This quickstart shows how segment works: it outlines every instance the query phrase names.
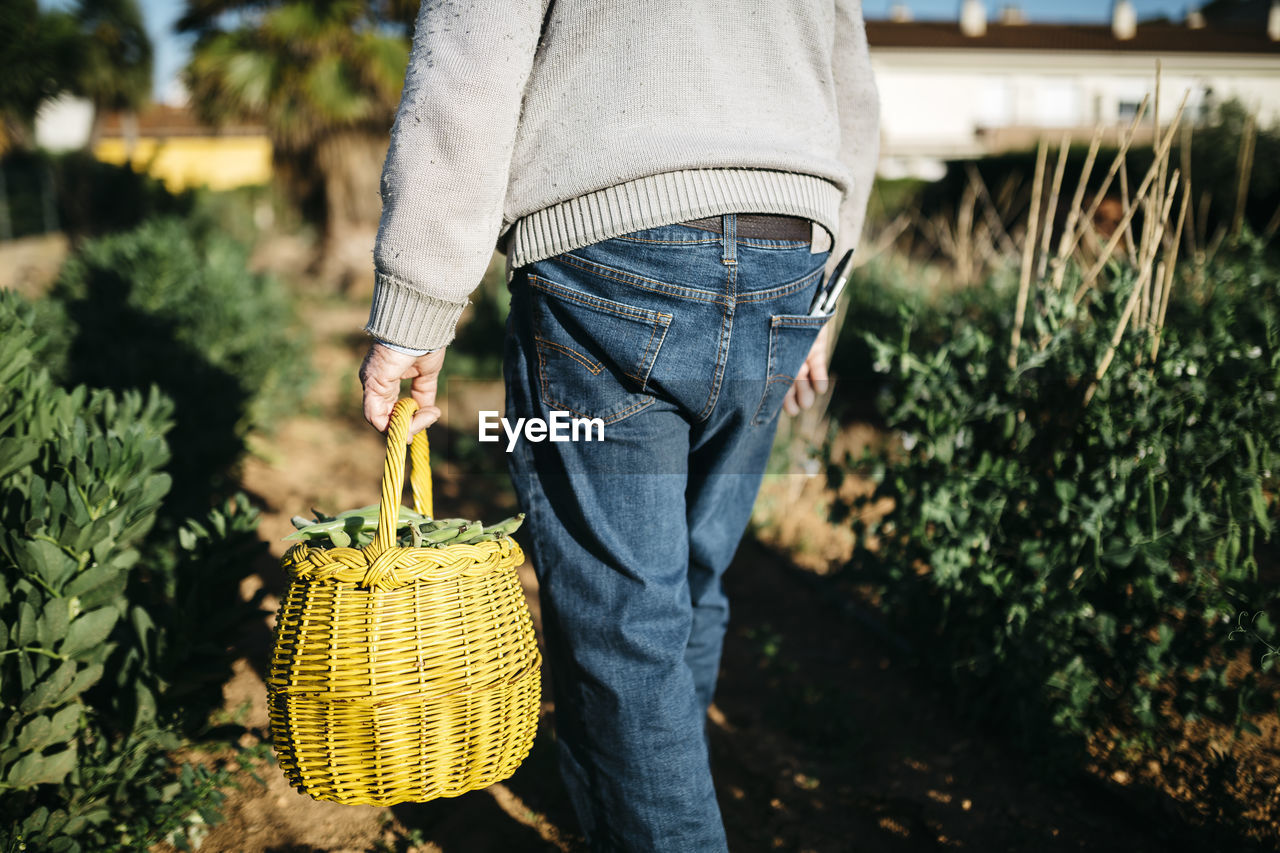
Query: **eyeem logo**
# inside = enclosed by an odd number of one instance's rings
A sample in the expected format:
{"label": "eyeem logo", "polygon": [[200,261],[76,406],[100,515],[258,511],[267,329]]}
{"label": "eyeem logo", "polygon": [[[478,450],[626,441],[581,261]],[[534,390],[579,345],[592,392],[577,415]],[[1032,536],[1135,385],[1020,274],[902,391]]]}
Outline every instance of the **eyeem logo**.
{"label": "eyeem logo", "polygon": [[479,414],[478,437],[479,442],[498,442],[501,437],[497,432],[499,425],[507,438],[507,452],[512,452],[519,437],[523,434],[527,441],[540,442],[547,440],[554,442],[577,441],[604,441],[604,421],[598,417],[592,419],[576,417],[565,411],[551,411],[549,420],[538,418],[518,418],[514,425],[495,410],[481,410]]}

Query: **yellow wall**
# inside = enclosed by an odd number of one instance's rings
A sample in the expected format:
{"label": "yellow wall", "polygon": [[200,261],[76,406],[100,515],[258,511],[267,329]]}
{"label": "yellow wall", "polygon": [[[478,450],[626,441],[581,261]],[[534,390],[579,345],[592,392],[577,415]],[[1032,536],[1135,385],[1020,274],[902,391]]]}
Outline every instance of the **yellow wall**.
{"label": "yellow wall", "polygon": [[170,191],[179,191],[188,187],[206,185],[215,190],[268,182],[271,174],[271,143],[266,137],[242,136],[204,137],[172,137],[161,140],[145,137],[138,138],[132,158],[126,158],[124,139],[117,138],[103,140],[93,149],[96,159],[119,165],[130,159],[134,167],[141,170],[154,158],[147,170],[152,176],[162,180]]}

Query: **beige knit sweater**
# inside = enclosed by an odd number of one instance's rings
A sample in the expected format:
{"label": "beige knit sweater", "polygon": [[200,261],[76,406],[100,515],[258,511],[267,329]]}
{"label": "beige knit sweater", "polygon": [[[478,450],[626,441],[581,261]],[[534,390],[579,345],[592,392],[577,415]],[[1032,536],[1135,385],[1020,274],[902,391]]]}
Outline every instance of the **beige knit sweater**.
{"label": "beige knit sweater", "polygon": [[383,213],[374,249],[376,284],[367,331],[385,341],[422,350],[445,346],[495,247],[506,251],[511,268],[638,229],[730,212],[772,213],[808,217],[831,233],[837,253],[857,243],[878,153],[878,105],[858,0],[423,0],[415,30],[412,52],[381,181]]}

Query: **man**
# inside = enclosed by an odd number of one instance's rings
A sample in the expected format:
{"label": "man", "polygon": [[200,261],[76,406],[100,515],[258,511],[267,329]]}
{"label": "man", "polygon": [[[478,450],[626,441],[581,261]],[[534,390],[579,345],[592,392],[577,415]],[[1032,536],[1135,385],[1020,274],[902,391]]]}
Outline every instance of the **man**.
{"label": "man", "polygon": [[512,302],[504,353],[508,418],[545,418],[558,411],[604,423],[603,442],[519,442],[509,456],[542,597],[543,624],[554,688],[560,766],[583,831],[594,850],[721,852],[726,845],[709,769],[704,731],[729,610],[720,582],[747,523],[782,407],[794,414],[826,385],[826,313],[811,311],[829,254],[855,245],[878,154],[878,109],[858,0],[649,0],[476,0],[468,3],[427,0],[423,5],[382,179],[383,216],[374,252],[377,282],[367,331],[377,338],[361,370],[367,419],[383,430],[404,378],[421,406],[413,430],[436,421],[436,380],[455,326],[496,245],[507,253]]}

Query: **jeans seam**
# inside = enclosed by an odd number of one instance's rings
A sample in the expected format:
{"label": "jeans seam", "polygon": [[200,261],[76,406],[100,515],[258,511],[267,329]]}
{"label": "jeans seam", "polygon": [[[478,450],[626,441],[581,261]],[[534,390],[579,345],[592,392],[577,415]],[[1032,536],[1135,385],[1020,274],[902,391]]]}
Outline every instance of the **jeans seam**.
{"label": "jeans seam", "polygon": [[772,318],[771,326],[776,327],[780,326],[802,328],[824,325],[830,318],[828,315],[777,315]]}
{"label": "jeans seam", "polygon": [[716,404],[726,368],[724,356],[726,348],[726,339],[731,337],[734,311],[737,264],[726,264],[726,297],[718,341],[712,388],[706,405],[696,418],[697,422],[704,422],[709,418]]}
{"label": "jeans seam", "polygon": [[566,299],[616,315],[646,322],[669,324],[673,315],[663,312],[637,308],[597,297],[589,294],[585,294],[534,274],[529,274],[530,284],[547,293],[559,296]]}
{"label": "jeans seam", "polygon": [[788,241],[758,242],[748,238],[738,238],[738,244],[763,249],[794,249],[802,247],[809,247],[811,243],[803,241]]}
{"label": "jeans seam", "polygon": [[769,393],[771,386],[779,381],[774,371],[775,361],[775,347],[777,335],[777,327],[776,318],[771,318],[767,356],[766,381],[760,401],[752,418],[752,426],[759,426],[766,424],[770,421],[761,418],[761,412],[769,398]]}
{"label": "jeans seam", "polygon": [[641,238],[623,235],[611,239],[623,240],[622,241],[651,244],[674,245],[703,245],[720,243],[718,239],[686,239],[662,240],[646,238]]}
{"label": "jeans seam", "polygon": [[539,386],[538,390],[540,400],[550,408],[567,411],[581,418],[588,418],[599,417],[607,425],[614,423],[653,404],[657,400],[651,396],[627,408],[606,417],[594,416],[577,410],[560,402],[549,392],[542,349],[535,345],[538,359]]}
{"label": "jeans seam", "polygon": [[814,278],[824,275],[824,267],[819,267],[798,280],[766,290],[750,292],[738,298],[739,302],[756,302],[784,296],[808,286]]}
{"label": "jeans seam", "polygon": [[536,346],[545,346],[559,351],[579,362],[594,375],[598,375],[604,367],[570,347],[546,339],[535,333],[534,338]]}
{"label": "jeans seam", "polygon": [[642,358],[643,362],[646,366],[645,377],[634,377],[640,382],[642,394],[647,392],[647,381],[657,357],[665,340],[665,336],[669,328],[669,324],[664,324],[660,327],[663,329],[662,336],[659,340],[657,347],[650,356],[650,349],[653,345],[653,339],[660,324],[654,324]]}
{"label": "jeans seam", "polygon": [[[555,261],[576,268],[593,275],[631,285],[646,291],[660,293],[689,301],[714,302],[719,296],[709,291],[700,291],[651,279],[581,258],[571,253],[565,253],[556,257]],[[647,287],[640,282],[648,282],[659,287]]]}

